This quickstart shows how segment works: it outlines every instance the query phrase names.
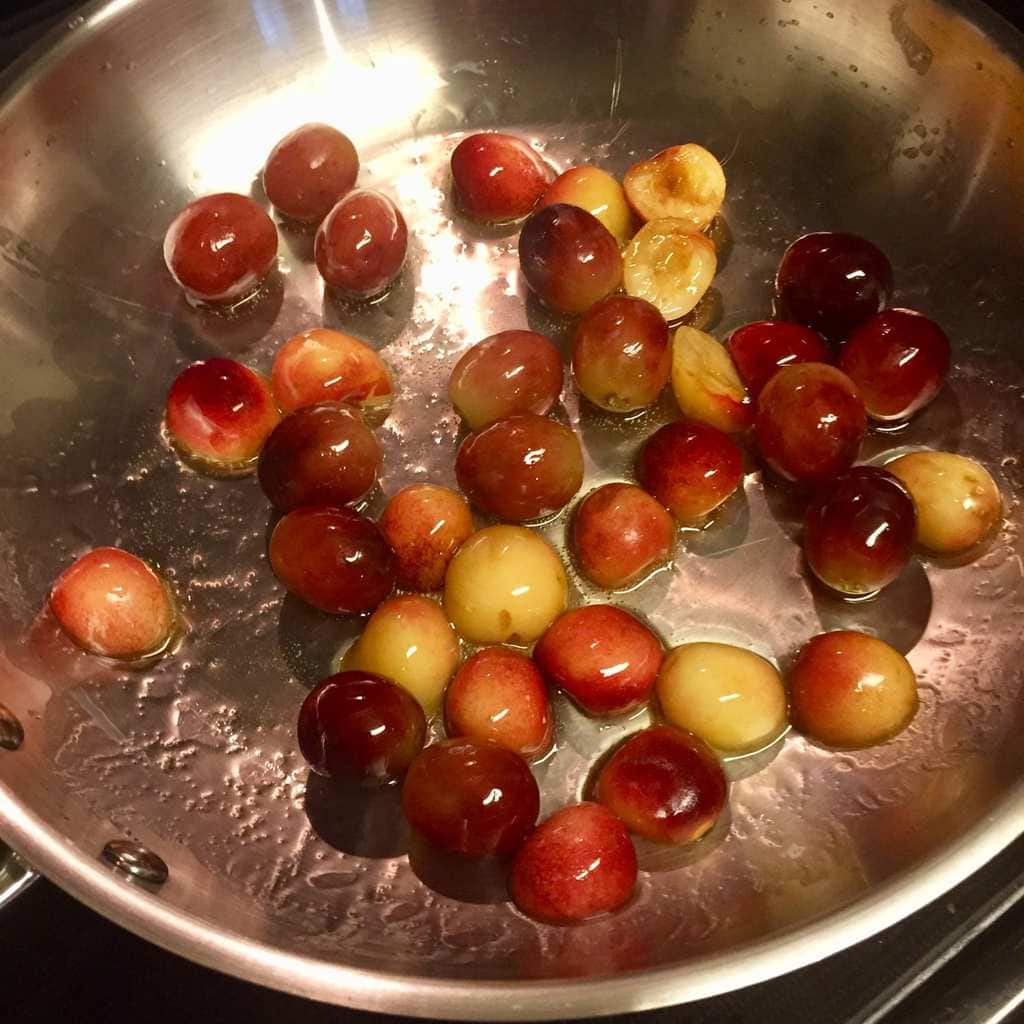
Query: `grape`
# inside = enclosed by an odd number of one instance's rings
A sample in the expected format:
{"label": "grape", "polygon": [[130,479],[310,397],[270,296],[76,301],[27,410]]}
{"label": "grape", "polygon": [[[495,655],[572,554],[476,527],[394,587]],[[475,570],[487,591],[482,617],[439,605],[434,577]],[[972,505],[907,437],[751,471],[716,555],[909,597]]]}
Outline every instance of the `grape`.
{"label": "grape", "polygon": [[451,739],[425,748],[411,765],[402,792],[403,809],[410,824],[429,841],[442,849],[469,857],[503,856],[513,853],[534,825],[539,811],[539,789],[525,761],[515,753],[491,743],[476,743],[463,739]]}
{"label": "grape", "polygon": [[422,748],[426,732],[426,720],[418,703],[403,689],[384,677],[367,672],[345,671],[324,679],[308,694],[301,707],[297,726],[299,745],[304,757],[316,773],[336,779],[354,778],[364,781],[387,782],[402,774]]}

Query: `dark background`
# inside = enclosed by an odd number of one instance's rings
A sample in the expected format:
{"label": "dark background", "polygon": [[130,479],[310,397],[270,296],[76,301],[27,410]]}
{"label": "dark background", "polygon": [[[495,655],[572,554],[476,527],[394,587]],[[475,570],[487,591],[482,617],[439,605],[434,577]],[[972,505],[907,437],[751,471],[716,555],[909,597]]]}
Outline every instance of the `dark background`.
{"label": "dark background", "polygon": [[[822,963],[740,992],[682,1007],[606,1019],[613,1022],[717,1024],[993,1024],[1024,1021],[1024,837],[967,882],[897,926]],[[14,1024],[37,1021],[180,1023],[184,1015],[199,1015],[204,1024],[240,1021],[281,1024],[385,1024],[396,1019],[320,1005],[237,981],[172,956],[111,924],[42,879],[2,912],[0,923],[0,1020]],[[5,66],[78,4],[64,0],[0,0],[0,67]],[[1024,26],[1024,0],[994,0],[990,5],[1019,26]]]}

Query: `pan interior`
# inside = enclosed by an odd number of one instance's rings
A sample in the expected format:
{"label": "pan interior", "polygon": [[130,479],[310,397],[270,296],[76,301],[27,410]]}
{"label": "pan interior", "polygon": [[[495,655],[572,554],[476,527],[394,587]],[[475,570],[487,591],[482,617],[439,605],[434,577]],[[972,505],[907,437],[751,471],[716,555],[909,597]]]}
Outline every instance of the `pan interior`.
{"label": "pan interior", "polygon": [[[41,823],[71,841],[86,873],[110,838],[135,837],[170,866],[161,901],[255,944],[337,965],[451,981],[592,978],[689,963],[828,915],[936,855],[1020,790],[1024,676],[1018,650],[1024,599],[1019,501],[1023,444],[1024,89],[1020,39],[979,6],[962,13],[938,2],[755,2],[506,4],[269,0],[118,0],[75,19],[48,56],[9,88],[0,123],[0,701],[20,719],[26,739],[18,752],[0,751],[0,784]],[[451,485],[459,425],[446,397],[447,374],[464,347],[498,330],[529,325],[564,345],[569,331],[524,294],[513,232],[483,231],[464,221],[451,206],[447,158],[462,133],[487,126],[534,140],[557,169],[589,161],[616,173],[669,144],[698,140],[722,158],[730,186],[724,214],[731,242],[703,320],[716,335],[771,314],[771,276],[786,243],[808,230],[850,230],[875,240],[897,268],[897,303],[933,316],[953,339],[955,368],[942,395],[904,431],[871,435],[865,458],[923,445],[972,455],[991,469],[1007,496],[1005,527],[970,565],[917,561],[875,602],[845,605],[809,588],[798,543],[799,506],[749,472],[744,495],[712,529],[686,536],[674,569],[613,600],[644,615],[670,645],[703,638],[736,642],[784,663],[803,640],[825,628],[867,628],[908,654],[921,680],[922,711],[898,740],[865,752],[827,752],[791,735],[759,773],[734,763],[730,829],[683,857],[645,850],[639,895],[624,912],[576,929],[541,927],[513,911],[494,877],[441,862],[403,832],[394,792],[342,795],[309,778],[293,737],[298,703],[358,628],[284,596],[265,559],[269,511],[254,479],[210,480],[181,465],[160,436],[168,382],[190,361],[224,353],[266,372],[276,349],[292,332],[326,323],[369,340],[395,370],[400,395],[379,433],[386,457],[373,512],[403,483],[428,480]],[[352,307],[323,294],[307,234],[281,228],[281,268],[262,295],[232,318],[196,311],[181,300],[161,264],[161,237],[172,215],[193,196],[226,189],[261,196],[258,172],[273,143],[298,123],[331,121],[353,136],[364,160],[360,181],[394,195],[412,228],[411,260],[397,288],[372,307]],[[175,655],[138,671],[107,665],[71,649],[44,610],[49,583],[83,549],[120,545],[158,563],[179,592],[190,629]],[[558,414],[581,433],[589,486],[627,476],[641,438],[676,414],[670,404],[626,424],[586,407],[567,386]],[[545,813],[578,795],[593,761],[644,718],[599,727],[560,703],[556,752],[539,767]],[[564,518],[543,529],[564,552]],[[600,599],[570,568],[576,598]]]}

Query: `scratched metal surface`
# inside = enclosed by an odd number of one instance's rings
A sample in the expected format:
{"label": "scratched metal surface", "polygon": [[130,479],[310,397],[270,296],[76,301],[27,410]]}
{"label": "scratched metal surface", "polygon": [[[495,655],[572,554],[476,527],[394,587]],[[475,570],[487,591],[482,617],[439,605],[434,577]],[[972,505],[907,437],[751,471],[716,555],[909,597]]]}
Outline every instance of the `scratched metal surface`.
{"label": "scratched metal surface", "polygon": [[[7,93],[0,115],[0,646],[0,699],[25,726],[23,748],[0,756],[0,834],[87,903],[164,944],[232,972],[325,999],[398,1012],[493,1017],[593,1014],[680,1001],[749,983],[827,954],[890,922],[956,882],[1024,828],[1020,737],[1024,683],[1018,652],[1024,597],[1020,521],[1024,227],[1021,38],[980,7],[787,0],[744,3],[451,4],[123,0],[90,8]],[[374,507],[411,479],[450,483],[459,423],[444,397],[448,372],[464,347],[496,330],[529,324],[564,342],[566,329],[527,297],[517,271],[514,235],[479,230],[454,214],[447,185],[447,154],[468,129],[507,128],[532,139],[557,168],[586,159],[619,174],[636,159],[673,142],[697,139],[724,158],[730,187],[724,215],[734,242],[703,313],[714,334],[770,313],[772,271],[787,242],[808,229],[850,229],[875,238],[897,267],[898,303],[923,309],[947,327],[957,355],[949,387],[906,431],[870,438],[865,459],[917,444],[955,449],[985,461],[1005,488],[1007,521],[980,558],[966,565],[915,562],[877,601],[849,606],[811,590],[801,567],[796,508],[764,487],[752,459],[742,495],[710,530],[684,536],[675,565],[615,600],[645,616],[669,644],[710,637],[748,646],[783,664],[809,634],[840,625],[869,629],[906,651],[920,676],[923,709],[907,733],[875,751],[833,754],[791,736],[754,762],[734,762],[729,826],[688,854],[644,850],[638,898],[617,916],[568,930],[534,925],[504,902],[500,879],[439,862],[403,832],[393,791],[357,802],[309,780],[292,735],[298,702],[359,625],[313,613],[281,592],[264,557],[269,512],[254,480],[212,481],[183,468],[162,442],[158,425],[167,383],[190,360],[227,352],[265,371],[285,336],[323,322],[367,338],[396,370],[400,396],[379,432],[386,460]],[[360,180],[395,195],[412,229],[411,262],[396,289],[373,308],[353,308],[324,295],[305,236],[282,230],[280,266],[261,298],[231,320],[189,309],[162,269],[160,239],[173,213],[193,196],[224,189],[260,193],[256,174],[272,143],[297,122],[334,120],[355,139],[365,160]],[[109,667],[70,648],[43,609],[48,584],[72,557],[94,544],[119,544],[155,561],[174,580],[191,627],[178,652],[142,672]],[[567,387],[559,413],[581,433],[589,486],[626,476],[641,438],[675,414],[671,401],[625,424],[580,405]],[[556,752],[538,768],[546,811],[579,794],[592,762],[645,717],[599,727],[560,703]],[[171,881],[156,895],[128,887],[97,862],[99,849],[116,836],[136,837],[167,860]],[[598,597],[571,569],[574,602]],[[564,551],[562,517],[542,529]]]}

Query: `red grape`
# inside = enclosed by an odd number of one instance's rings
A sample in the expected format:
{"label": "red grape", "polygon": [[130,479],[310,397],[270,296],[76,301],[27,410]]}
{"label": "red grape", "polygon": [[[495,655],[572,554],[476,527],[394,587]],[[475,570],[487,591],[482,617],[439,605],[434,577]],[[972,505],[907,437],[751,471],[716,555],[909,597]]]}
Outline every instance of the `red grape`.
{"label": "red grape", "polygon": [[615,715],[631,710],[647,698],[656,680],[664,655],[662,644],[650,629],[627,612],[611,605],[594,604],[569,611],[560,616],[541,638],[534,651],[534,658],[545,675],[569,694],[584,710],[596,715]]}
{"label": "red grape", "polygon": [[504,419],[466,438],[458,451],[455,468],[459,484],[473,503],[486,513],[514,522],[532,520],[558,511],[570,501],[583,483],[583,461],[579,440],[573,431],[556,421],[533,414],[521,414]]}
{"label": "red grape", "polygon": [[326,283],[344,295],[358,299],[369,299],[384,293],[399,275],[406,257],[408,233],[404,218],[392,200],[378,192],[360,188],[349,193],[337,203],[322,222],[316,234],[314,250],[316,264]]}
{"label": "red grape", "polygon": [[834,631],[816,636],[803,647],[789,676],[792,717],[797,728],[830,747],[859,748],[885,742],[906,728],[916,713],[918,700],[915,675],[907,660],[896,650],[877,638],[856,631]]}
{"label": "red grape", "polygon": [[729,436],[707,424],[684,420],[665,425],[651,436],[639,453],[636,466],[637,477],[642,486],[650,492],[684,525],[698,525],[739,488],[743,478],[743,459],[741,450]]}
{"label": "red grape", "polygon": [[619,747],[600,770],[596,790],[597,799],[619,817],[631,831],[657,842],[680,844],[696,840],[709,831],[726,805],[727,783],[719,761],[704,742],[695,736],[669,726],[655,726],[634,734]]}
{"label": "red grape", "polygon": [[622,279],[622,260],[617,241],[593,215],[577,207],[559,203],[542,208],[525,223],[519,238],[519,255],[521,270],[529,286],[543,303],[557,312],[575,314],[583,312],[618,288]]}
{"label": "red grape", "polygon": [[395,553],[398,585],[411,590],[430,591],[442,588],[447,567],[458,548],[474,531],[473,519],[466,501],[457,493],[441,486],[426,484],[414,484],[403,488],[392,497],[379,520],[380,529]]}
{"label": "red grape", "polygon": [[190,300],[214,304],[228,304],[238,301],[256,289],[273,266],[277,254],[278,240],[276,228],[267,213],[250,198],[234,193],[219,193],[194,200],[179,213],[166,232],[163,249],[165,262],[172,276]]}
{"label": "red grape", "polygon": [[580,390],[596,406],[614,412],[629,412],[654,404],[669,379],[672,361],[667,323],[655,307],[642,299],[616,295],[608,297],[590,308],[577,325],[572,347],[572,373]]}
{"label": "red grape", "polygon": [[263,377],[247,367],[230,359],[214,358],[190,365],[174,381],[166,402],[165,421],[170,437],[180,451],[213,469],[224,472],[235,472],[248,468],[258,455],[267,437],[279,422],[280,417],[269,385]]}
{"label": "red grape", "polygon": [[477,743],[462,739],[451,739],[425,748],[413,762],[406,777],[402,795],[403,809],[410,824],[429,841],[447,851],[470,857],[501,856],[513,853],[535,824],[539,809],[539,789],[525,761],[516,754],[493,743]]}
{"label": "red grape", "polygon": [[759,396],[756,423],[756,438],[762,455],[771,467],[786,479],[809,482],[823,481],[849,469],[856,460],[866,429],[866,416],[862,400],[853,382],[837,368],[818,363],[804,363],[783,368],[774,375]]}
{"label": "red grape", "polygon": [[281,214],[300,222],[319,223],[340,199],[354,187],[359,168],[359,159],[355,147],[346,135],[326,124],[308,123],[294,130],[278,142],[267,159],[263,172],[264,189],[270,201]]}
{"label": "red grape", "polygon": [[473,219],[487,223],[504,223],[524,218],[536,205],[551,178],[549,170],[539,155],[521,139],[503,133],[486,132],[471,135],[462,140],[451,155],[451,166],[453,181],[460,206]]}
{"label": "red grape", "polygon": [[950,347],[948,338],[935,322],[913,310],[891,309],[878,314],[863,322],[852,334],[841,349],[838,365],[853,381],[860,391],[867,413],[872,419],[884,422],[906,419],[928,404],[940,390],[949,367]]}
{"label": "red grape", "polygon": [[449,686],[446,696],[446,722],[449,735],[466,737],[477,742],[492,741],[527,758],[534,757],[550,748],[553,728],[546,686],[542,675],[532,660],[519,652],[501,647],[488,647],[476,653],[459,668]]}
{"label": "red grape", "polygon": [[809,565],[817,577],[829,587],[848,595],[867,595],[875,592],[894,580],[909,561],[914,543],[916,519],[914,503],[905,486],[887,470],[869,466],[858,466],[823,485],[807,507],[804,530],[804,549]]}
{"label": "red grape", "polygon": [[765,320],[748,324],[733,331],[726,344],[735,366],[751,396],[755,399],[771,377],[782,367],[798,363],[813,362],[828,363],[828,350],[820,335],[806,326],[779,320]]}
{"label": "red grape", "polygon": [[261,454],[258,467],[259,482],[266,496],[277,509],[285,511],[309,504],[343,505],[358,501],[373,487],[381,461],[381,450],[378,441],[355,410],[339,402],[324,402],[317,405],[303,407],[284,418],[269,436]]}
{"label": "red grape", "polygon": [[503,418],[520,413],[547,414],[558,400],[563,385],[563,367],[561,355],[546,337],[528,330],[510,330],[490,336],[467,350],[454,367],[449,382],[448,391],[450,400],[471,430],[479,430]]}
{"label": "red grape", "polygon": [[533,919],[558,924],[580,921],[618,909],[632,897],[637,881],[637,859],[634,847],[621,820],[599,804],[585,802],[562,808],[542,823],[525,841],[516,855],[509,882],[510,895],[518,908]]}
{"label": "red grape", "polygon": [[275,356],[272,371],[273,391],[283,412],[288,413],[300,407],[326,401],[343,401],[371,412],[387,405],[393,397],[394,387],[391,375],[378,353],[362,341],[338,331],[325,328],[316,328],[298,334],[288,339]]}
{"label": "red grape", "polygon": [[400,686],[382,676],[360,671],[345,671],[324,679],[305,697],[298,719],[298,739],[302,754],[315,772],[336,779],[352,778],[385,783],[403,773],[422,748],[426,733],[426,721],[419,703]]}
{"label": "red grape", "polygon": [[572,541],[580,568],[584,575],[598,586],[611,589],[625,587],[637,581],[670,557],[674,545],[676,528],[672,518],[662,505],[640,487],[623,483],[608,483],[590,493],[577,508],[572,525]]}
{"label": "red grape", "polygon": [[145,561],[120,548],[102,547],[92,550],[77,559],[54,583],[49,598],[51,608],[65,633],[80,647],[90,653],[123,660],[134,660],[156,654],[166,647],[174,631],[176,617],[167,586]]}
{"label": "red grape", "polygon": [[277,524],[270,539],[269,556],[274,572],[289,591],[319,610],[333,614],[360,613],[372,610],[390,593],[394,585],[394,556],[376,525],[370,520],[351,509],[326,506],[305,506],[287,513]]}
{"label": "red grape", "polygon": [[776,275],[776,288],[780,304],[786,316],[815,330],[833,341],[842,340],[859,324],[889,304],[893,289],[893,271],[888,259],[874,244],[856,235],[834,232],[819,232],[803,236],[790,245],[783,256]]}

